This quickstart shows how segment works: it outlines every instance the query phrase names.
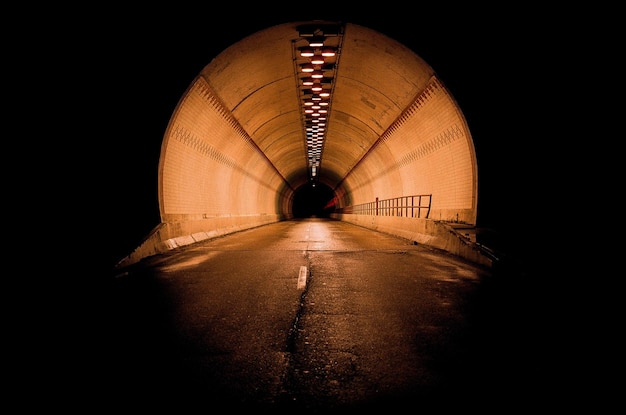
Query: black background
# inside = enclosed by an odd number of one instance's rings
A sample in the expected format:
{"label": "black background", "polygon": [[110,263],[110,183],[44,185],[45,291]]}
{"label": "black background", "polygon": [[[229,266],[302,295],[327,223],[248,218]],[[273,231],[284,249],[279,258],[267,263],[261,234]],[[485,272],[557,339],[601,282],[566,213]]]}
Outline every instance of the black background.
{"label": "black background", "polygon": [[[357,2],[281,5],[232,3],[127,5],[91,3],[85,7],[53,4],[23,6],[24,10],[7,12],[4,40],[6,103],[9,110],[27,114],[19,118],[8,112],[5,160],[7,187],[22,192],[5,198],[7,237],[13,247],[19,242],[10,238],[23,235],[29,243],[18,245],[38,253],[50,251],[57,263],[37,258],[39,264],[23,261],[9,273],[18,272],[27,296],[15,312],[32,311],[32,324],[13,319],[24,329],[11,339],[28,339],[28,357],[16,363],[34,363],[33,370],[20,370],[20,375],[43,374],[52,378],[37,380],[47,388],[58,385],[58,374],[67,371],[65,357],[71,357],[80,366],[99,356],[84,346],[85,332],[103,330],[98,320],[84,320],[92,312],[105,314],[113,304],[98,302],[101,286],[90,282],[115,275],[114,265],[136,247],[160,221],[158,199],[158,165],[164,132],[178,102],[195,77],[219,53],[245,37],[273,25],[296,21],[329,20],[361,24],[399,41],[427,61],[457,101],[467,121],[476,149],[479,185],[478,226],[493,228],[515,242],[516,255],[524,258],[532,272],[506,286],[503,302],[514,296],[521,314],[530,313],[544,321],[539,331],[546,346],[546,361],[559,360],[564,368],[582,373],[587,367],[595,369],[609,342],[602,341],[605,331],[592,314],[596,303],[617,304],[604,299],[612,288],[602,283],[616,276],[597,263],[606,257],[596,256],[592,267],[582,268],[589,248],[596,242],[587,232],[610,214],[621,218],[619,210],[596,211],[597,205],[576,204],[576,191],[595,190],[597,182],[580,180],[605,166],[588,165],[604,161],[584,152],[595,147],[606,153],[619,152],[602,134],[583,132],[582,125],[596,123],[587,112],[597,111],[602,101],[593,98],[594,89],[615,87],[595,59],[609,53],[619,58],[618,48],[602,49],[617,37],[608,29],[622,27],[611,18],[622,14],[586,5],[548,8],[544,3],[509,3],[502,5],[394,3],[388,1],[373,5]],[[35,276],[42,277],[63,294],[57,297],[33,282]],[[588,219],[571,232],[563,233],[571,217]],[[88,286],[61,284],[70,273]],[[28,223],[14,221],[14,215],[26,210]],[[29,155],[15,160],[14,143],[25,146],[16,156]],[[44,363],[59,365],[58,370],[42,370]],[[44,308],[34,309],[29,306],[39,298]],[[592,200],[608,199],[602,190]],[[69,392],[65,389],[56,396],[64,399]],[[62,354],[50,353],[56,344]],[[61,307],[65,315],[50,312]],[[7,93],[17,91],[15,99]]]}

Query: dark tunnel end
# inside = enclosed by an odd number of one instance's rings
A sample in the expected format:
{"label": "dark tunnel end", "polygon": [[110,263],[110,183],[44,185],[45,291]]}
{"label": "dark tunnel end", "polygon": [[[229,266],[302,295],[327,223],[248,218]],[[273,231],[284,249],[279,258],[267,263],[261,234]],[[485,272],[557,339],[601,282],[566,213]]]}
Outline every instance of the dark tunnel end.
{"label": "dark tunnel end", "polygon": [[308,183],[296,189],[292,204],[292,211],[294,218],[323,217],[329,217],[335,210],[335,204],[336,196],[333,190],[323,183]]}

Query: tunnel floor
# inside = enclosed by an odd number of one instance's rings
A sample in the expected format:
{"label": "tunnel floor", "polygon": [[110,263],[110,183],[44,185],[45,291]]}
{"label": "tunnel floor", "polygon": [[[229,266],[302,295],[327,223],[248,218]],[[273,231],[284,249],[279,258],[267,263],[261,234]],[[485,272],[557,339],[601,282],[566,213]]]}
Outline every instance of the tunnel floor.
{"label": "tunnel floor", "polygon": [[[281,410],[308,413],[328,413],[359,409],[400,410],[409,405],[414,408],[499,409],[503,400],[524,409],[553,400],[554,368],[543,356],[552,333],[543,325],[541,304],[530,297],[532,290],[517,278],[499,275],[450,254],[336,220],[314,218],[277,223],[206,241],[148,259],[110,283],[104,305],[104,323],[85,363],[90,373],[90,394],[106,407],[203,408],[223,407],[271,412]],[[305,275],[305,286],[298,286]]]}

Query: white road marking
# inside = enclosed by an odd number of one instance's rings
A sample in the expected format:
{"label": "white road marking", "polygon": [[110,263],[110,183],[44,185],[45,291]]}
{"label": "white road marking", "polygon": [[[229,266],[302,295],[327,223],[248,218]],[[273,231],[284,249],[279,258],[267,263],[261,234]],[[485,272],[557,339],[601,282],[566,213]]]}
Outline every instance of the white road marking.
{"label": "white road marking", "polygon": [[298,278],[297,287],[299,289],[304,289],[306,285],[307,273],[307,267],[305,266],[301,266],[300,269]]}

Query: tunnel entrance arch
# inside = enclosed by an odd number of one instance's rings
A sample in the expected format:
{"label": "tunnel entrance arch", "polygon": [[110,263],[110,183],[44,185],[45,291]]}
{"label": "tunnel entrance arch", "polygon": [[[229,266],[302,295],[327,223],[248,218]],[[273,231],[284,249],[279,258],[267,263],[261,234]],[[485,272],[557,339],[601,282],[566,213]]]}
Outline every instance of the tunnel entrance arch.
{"label": "tunnel entrance arch", "polygon": [[295,218],[322,217],[328,217],[335,209],[335,192],[328,186],[322,183],[308,183],[299,187],[295,192],[292,201],[292,213]]}
{"label": "tunnel entrance arch", "polygon": [[[319,83],[332,85],[333,104],[324,118],[323,143],[319,142],[320,128],[316,129],[316,142],[309,142],[303,112],[303,105],[313,103],[312,90],[299,88],[312,81],[302,71],[311,67],[303,56],[294,61],[295,52],[301,50],[294,42],[308,43],[310,36],[302,31],[302,22],[291,22],[265,29],[246,37],[219,54],[194,78],[177,105],[164,134],[158,171],[158,194],[161,222],[122,263],[129,264],[151,255],[204,239],[292,218],[327,216],[457,252],[459,241],[448,242],[450,231],[437,225],[452,222],[472,226],[477,222],[478,172],[472,137],[462,111],[433,68],[411,50],[383,34],[356,24],[342,23],[338,32],[327,35],[342,38],[332,44],[341,55],[341,73],[334,67],[325,69],[333,77],[322,77]],[[405,196],[431,195],[428,218],[370,215],[358,209],[379,200],[403,200]],[[324,156],[323,167],[311,182],[310,159],[319,167],[322,148]],[[250,63],[261,60],[270,71],[249,71]],[[295,89],[306,101],[293,99]],[[309,145],[316,149],[314,155],[308,156]]]}

